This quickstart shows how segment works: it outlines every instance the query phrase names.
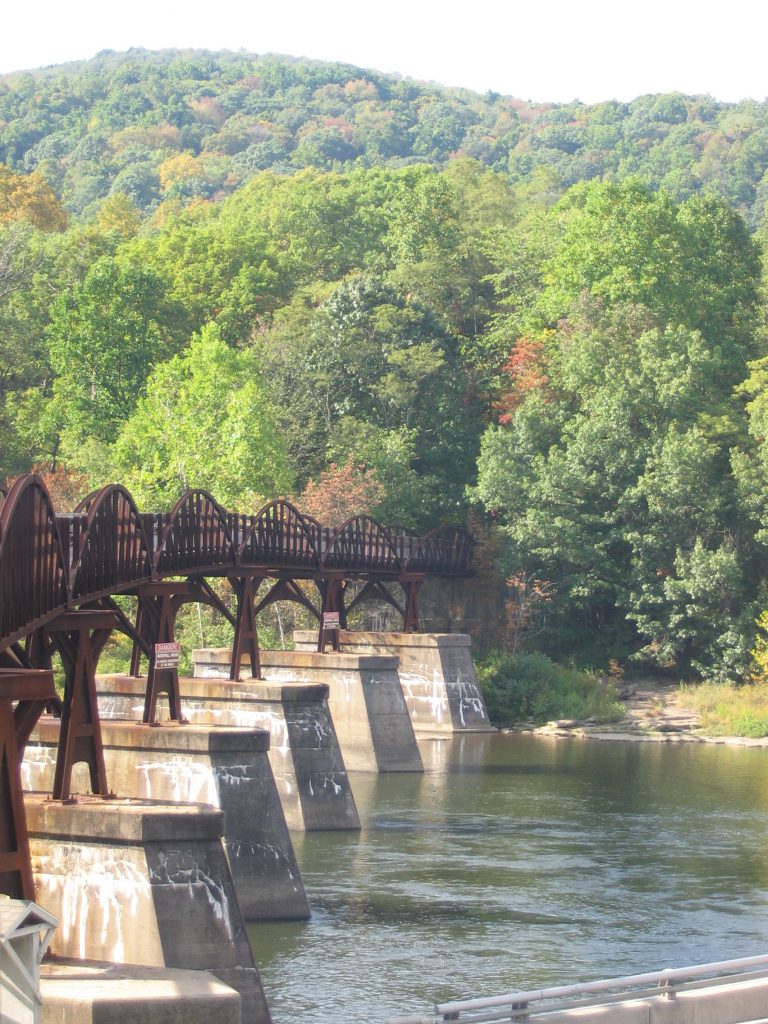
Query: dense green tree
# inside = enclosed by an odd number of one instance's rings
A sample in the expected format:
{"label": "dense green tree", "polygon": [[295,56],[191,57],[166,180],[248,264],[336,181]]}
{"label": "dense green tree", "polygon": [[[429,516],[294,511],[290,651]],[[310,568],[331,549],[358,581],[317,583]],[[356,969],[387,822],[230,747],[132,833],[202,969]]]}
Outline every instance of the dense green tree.
{"label": "dense green tree", "polygon": [[159,179],[157,173],[148,164],[130,164],[119,172],[115,177],[110,187],[110,195],[122,194],[127,196],[139,208],[144,209],[148,207],[159,199]]}
{"label": "dense green tree", "polygon": [[50,360],[55,376],[50,414],[61,431],[64,451],[72,453],[89,438],[106,443],[113,440],[122,423],[132,412],[153,365],[173,354],[167,331],[161,325],[166,318],[163,284],[159,277],[145,267],[133,262],[122,262],[106,255],[95,262],[80,284],[54,301],[47,333]]}
{"label": "dense green tree", "polygon": [[147,382],[146,392],[124,425],[114,445],[110,467],[129,487],[143,507],[168,508],[187,488],[206,488],[226,507],[255,512],[264,501],[290,491],[292,483],[283,443],[276,428],[272,405],[251,350],[236,351],[227,346],[216,329],[210,326],[192,341],[188,349],[156,367]]}
{"label": "dense green tree", "polygon": [[28,431],[22,415],[22,406],[34,405],[39,419],[45,404],[45,384],[50,376],[46,347],[43,334],[47,316],[46,287],[50,281],[49,240],[28,224],[14,221],[0,227],[0,425],[3,441],[0,451],[0,474],[2,478],[26,471],[40,453],[34,430]]}
{"label": "dense green tree", "polygon": [[[457,517],[462,506],[461,481],[472,475],[480,426],[478,409],[467,396],[459,369],[458,345],[430,312],[372,274],[349,277],[316,305],[308,293],[257,342],[265,372],[279,397],[282,420],[302,479],[317,475],[326,456],[340,463],[361,458],[388,478],[407,481],[408,503],[403,493],[392,500],[401,502],[399,520],[424,523],[439,517]],[[415,496],[415,478],[424,484],[423,495]]]}
{"label": "dense green tree", "polygon": [[653,192],[636,180],[580,186],[568,192],[561,205],[565,222],[563,237],[544,267],[544,289],[538,306],[550,323],[566,315],[573,301],[586,290],[610,306],[625,303],[642,304],[668,322],[685,324],[700,329],[713,340],[730,338],[751,326],[751,314],[755,303],[759,264],[757,249],[750,242],[744,221],[724,202],[713,197],[695,197],[678,205],[665,192]]}

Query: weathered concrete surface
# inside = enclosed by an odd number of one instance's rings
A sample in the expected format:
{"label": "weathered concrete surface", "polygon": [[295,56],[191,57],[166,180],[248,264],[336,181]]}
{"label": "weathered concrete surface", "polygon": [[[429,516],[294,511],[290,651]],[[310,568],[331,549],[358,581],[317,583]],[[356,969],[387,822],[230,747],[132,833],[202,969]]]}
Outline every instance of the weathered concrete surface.
{"label": "weathered concrete surface", "polygon": [[[342,653],[377,654],[399,657],[398,673],[414,728],[417,733],[472,732],[496,731],[491,726],[472,660],[470,635],[462,634],[340,631]],[[302,630],[293,633],[297,650],[315,650],[317,642],[317,632]]]}
{"label": "weathered concrete surface", "polygon": [[102,962],[56,959],[41,965],[41,1024],[241,1024],[241,1002],[239,994],[207,972],[120,965]]}
{"label": "weathered concrete surface", "polygon": [[[102,730],[107,777],[112,791],[122,797],[183,803],[201,803],[222,809],[226,814],[225,843],[243,917],[247,920],[303,920],[311,915],[268,757],[269,734],[262,730],[169,725],[152,728],[130,722],[103,721]],[[27,790],[50,792],[59,733],[59,721],[46,717],[42,718],[27,747],[22,768],[22,783]]]}
{"label": "weathered concrete surface", "polygon": [[[298,830],[358,830],[360,823],[341,750],[329,709],[327,685],[273,684],[252,680],[230,683],[226,666],[215,678],[181,678],[180,683],[184,714],[191,723],[208,726],[245,728],[266,730],[270,733],[269,759],[288,828]],[[142,718],[145,680],[123,675],[97,676],[100,711],[104,720],[115,718]]]}
{"label": "weathered concrete surface", "polygon": [[[282,651],[262,651],[260,655],[262,674],[266,680],[284,684],[290,682],[325,684],[329,689],[328,703],[345,762],[349,770],[373,772],[423,771],[423,766],[397,672],[397,659],[390,656]],[[216,649],[201,649],[192,652],[196,675],[223,673],[229,662],[229,651]]]}
{"label": "weathered concrete surface", "polygon": [[674,999],[657,996],[600,1006],[589,1006],[548,1014],[546,1018],[547,1024],[646,1024],[737,1024],[744,1021],[759,1024],[764,1021],[768,1004],[768,978],[707,987],[678,993]]}
{"label": "weathered concrete surface", "polygon": [[210,971],[240,994],[243,1024],[269,1024],[270,1016],[245,929],[222,839],[224,827],[224,812],[195,805],[166,806],[138,801],[83,798],[70,805],[29,794],[25,799],[33,871],[39,903],[60,919],[50,946],[60,956],[163,967]]}

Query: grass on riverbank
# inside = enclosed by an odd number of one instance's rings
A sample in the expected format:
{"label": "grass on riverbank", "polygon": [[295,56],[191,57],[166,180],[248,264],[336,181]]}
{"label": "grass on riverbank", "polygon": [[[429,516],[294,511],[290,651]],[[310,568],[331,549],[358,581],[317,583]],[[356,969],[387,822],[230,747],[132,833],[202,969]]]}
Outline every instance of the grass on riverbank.
{"label": "grass on riverbank", "polygon": [[613,681],[556,664],[542,654],[510,654],[496,650],[477,663],[477,673],[492,724],[502,728],[527,720],[540,723],[555,719],[591,719],[601,722],[617,720],[623,716],[625,709],[617,700]]}
{"label": "grass on riverbank", "polygon": [[768,736],[768,684],[763,682],[738,686],[704,683],[693,685],[682,685],[681,690],[686,704],[700,715],[702,731],[708,735],[717,736],[737,736],[756,739]]}

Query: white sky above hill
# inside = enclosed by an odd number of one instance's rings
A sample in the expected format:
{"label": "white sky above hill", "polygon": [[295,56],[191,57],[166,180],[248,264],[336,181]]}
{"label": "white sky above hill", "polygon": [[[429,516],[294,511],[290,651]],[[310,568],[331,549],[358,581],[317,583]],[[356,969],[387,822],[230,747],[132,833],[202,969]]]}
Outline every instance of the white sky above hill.
{"label": "white sky above hill", "polygon": [[98,0],[38,0],[37,4],[7,0],[0,30],[0,73],[87,58],[104,49],[187,47],[278,53],[351,63],[359,66],[483,92],[491,90],[525,100],[593,103],[609,99],[629,100],[641,94],[663,92],[708,93],[723,101],[768,98],[768,66],[765,55],[768,21],[767,0],[737,0],[716,4],[706,0],[538,0],[386,0],[382,3],[351,0],[134,0],[127,4]]}

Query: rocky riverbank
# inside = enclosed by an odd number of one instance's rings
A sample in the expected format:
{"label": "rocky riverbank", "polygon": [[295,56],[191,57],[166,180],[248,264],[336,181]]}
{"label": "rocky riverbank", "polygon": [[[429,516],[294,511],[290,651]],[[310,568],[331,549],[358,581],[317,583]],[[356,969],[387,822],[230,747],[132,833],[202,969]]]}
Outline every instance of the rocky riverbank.
{"label": "rocky riverbank", "polygon": [[549,722],[542,726],[531,724],[524,726],[521,731],[530,731],[540,735],[563,737],[577,736],[607,741],[672,742],[692,742],[725,744],[745,746],[768,746],[768,737],[754,739],[734,736],[709,736],[703,731],[698,713],[686,703],[684,692],[674,685],[670,686],[650,679],[620,686],[617,696],[626,709],[625,716],[610,723],[564,719]]}

